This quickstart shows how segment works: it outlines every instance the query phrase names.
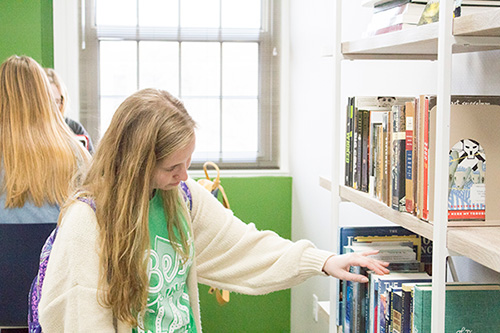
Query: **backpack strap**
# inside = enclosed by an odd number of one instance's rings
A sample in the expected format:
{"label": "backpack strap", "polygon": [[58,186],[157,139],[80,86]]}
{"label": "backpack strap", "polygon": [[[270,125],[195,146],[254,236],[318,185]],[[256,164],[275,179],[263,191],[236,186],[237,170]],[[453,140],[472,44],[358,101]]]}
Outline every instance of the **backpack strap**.
{"label": "backpack strap", "polygon": [[182,194],[184,199],[188,205],[189,210],[192,211],[193,202],[192,199],[192,195],[189,188],[186,184],[186,183],[182,181],[180,184]]}
{"label": "backpack strap", "polygon": [[93,210],[95,214],[96,211],[96,205],[94,199],[90,197],[82,197],[78,196],[77,199],[82,202],[87,203]]}

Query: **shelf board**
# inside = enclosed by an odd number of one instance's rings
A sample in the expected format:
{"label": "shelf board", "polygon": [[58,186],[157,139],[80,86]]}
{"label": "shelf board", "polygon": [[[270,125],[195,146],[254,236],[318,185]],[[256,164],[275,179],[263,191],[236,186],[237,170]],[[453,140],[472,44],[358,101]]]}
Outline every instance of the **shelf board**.
{"label": "shelf board", "polygon": [[[410,59],[437,59],[439,27],[438,22],[403,30],[342,43],[342,52],[345,58],[370,59],[375,59],[379,58],[388,59],[395,59],[399,58]],[[495,9],[482,13],[478,13],[456,18],[454,21],[453,35],[463,37],[467,36],[480,37],[500,37],[500,9]],[[500,45],[487,45],[483,39],[479,44],[467,43],[466,45],[458,44],[453,45],[453,53],[463,53],[490,50],[500,49]],[[496,38],[494,42],[498,42]]]}
{"label": "shelf board", "polygon": [[369,194],[341,185],[339,188],[339,194],[341,198],[352,202],[390,221],[425,237],[432,240],[433,236],[433,227],[430,223],[423,221],[416,217],[408,213],[403,213],[395,210],[388,206],[384,203],[370,196]]}
{"label": "shelf board", "polygon": [[477,262],[500,273],[500,227],[455,227],[448,229],[448,248]]}
{"label": "shelf board", "polygon": [[468,15],[461,17],[456,18],[454,22],[454,27],[453,32],[455,36],[465,36],[500,37],[500,9],[491,9],[493,10],[488,10],[483,13]]}
{"label": "shelf board", "polygon": [[[458,253],[500,273],[500,227],[496,226],[482,226],[480,227],[449,227],[447,233],[447,246],[449,250]],[[432,240],[433,238],[433,224],[421,220],[411,214],[397,211],[376,199],[366,193],[341,185],[339,188],[339,194],[341,198],[352,202],[390,221],[425,237]]]}

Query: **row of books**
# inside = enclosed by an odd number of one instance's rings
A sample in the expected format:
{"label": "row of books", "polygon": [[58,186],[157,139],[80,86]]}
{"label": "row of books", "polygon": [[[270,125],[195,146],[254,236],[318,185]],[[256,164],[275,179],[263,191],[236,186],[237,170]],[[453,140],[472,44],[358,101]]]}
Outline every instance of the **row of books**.
{"label": "row of books", "polygon": [[[419,272],[424,271],[431,275],[432,269],[432,241],[418,235],[409,230],[399,226],[354,226],[350,227],[341,227],[339,231],[339,246],[338,253],[343,254],[343,253],[363,251],[374,249],[379,250],[378,259],[390,262],[389,270],[394,271]],[[367,307],[360,302],[351,302],[359,298],[359,293],[365,291],[358,291],[364,284],[354,284],[350,282],[343,281],[339,281],[339,289],[338,324],[345,328],[344,332],[365,332],[359,328],[366,326],[366,311]],[[351,268],[353,273],[365,273],[358,267]]]}
{"label": "row of books", "polygon": [[[339,305],[341,326],[344,333],[390,333],[431,332],[431,298],[432,288],[430,271],[422,271],[426,264],[430,264],[433,243],[401,227],[387,227],[341,227],[340,232],[340,253],[359,252],[375,249],[379,250],[378,259],[390,261],[391,272],[386,275],[378,275],[361,267],[352,267],[350,272],[368,275],[369,283],[360,283],[345,281],[341,284],[341,297]],[[446,284],[446,304],[445,333],[468,332],[496,332],[500,326],[500,285],[495,284],[462,283],[454,282]]]}
{"label": "row of books", "polygon": [[[353,304],[365,304],[366,310],[366,322],[364,327],[359,327],[354,330],[344,330],[344,332],[393,333],[431,332],[432,290],[431,277],[424,273],[396,272],[381,276],[368,271],[369,281],[368,285],[357,284],[359,299],[352,299]],[[445,327],[445,333],[488,332],[497,332],[500,327],[500,284],[450,282],[446,284]]]}
{"label": "row of books", "polygon": [[[438,20],[439,6],[439,1],[415,0],[372,0],[363,2],[363,6],[368,6],[373,8],[372,18],[366,33],[367,36],[376,35],[408,28],[434,22]],[[454,16],[456,17],[468,15],[500,7],[500,1],[484,0],[463,0],[459,1],[455,1]]]}
{"label": "row of books", "polygon": [[[345,185],[361,191],[366,192],[396,210],[410,213],[424,220],[429,220],[434,193],[429,188],[434,178],[434,149],[436,129],[436,95],[421,95],[416,97],[370,96],[356,96],[348,98],[346,122]],[[483,133],[491,121],[496,116],[500,102],[500,96],[472,96],[452,95],[449,166],[449,220],[468,220],[485,221],[487,205],[486,168],[485,146],[490,146],[488,156],[496,156],[499,151],[495,133]],[[500,163],[493,159],[495,169],[500,170]],[[492,177],[489,182],[496,188],[496,180]],[[491,111],[491,116],[484,115]]]}

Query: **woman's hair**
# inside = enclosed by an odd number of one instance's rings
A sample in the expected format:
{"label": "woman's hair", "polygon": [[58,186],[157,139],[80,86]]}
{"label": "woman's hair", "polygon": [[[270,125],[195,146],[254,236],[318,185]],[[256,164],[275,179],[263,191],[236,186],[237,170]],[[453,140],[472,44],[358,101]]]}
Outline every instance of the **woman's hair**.
{"label": "woman's hair", "polygon": [[[149,257],[145,255],[150,248],[149,227],[149,203],[152,193],[151,185],[153,171],[158,161],[168,157],[173,153],[188,146],[194,138],[195,123],[180,101],[165,91],[153,89],[144,89],[133,94],[120,105],[113,117],[109,127],[101,140],[88,173],[83,183],[84,190],[95,199],[97,209],[96,213],[100,234],[100,290],[104,290],[100,299],[103,305],[111,307],[115,317],[137,327],[137,314],[145,310],[149,286],[147,267]],[[172,246],[186,261],[189,252],[188,235],[178,214],[183,214],[187,219],[187,211],[177,187],[171,190],[160,191],[164,204],[166,221]],[[174,227],[180,233],[180,240],[175,236]]]}
{"label": "woman's hair", "polygon": [[89,156],[75,138],[65,123],[54,101],[48,80],[41,66],[32,58],[25,56],[11,56],[0,67],[0,164],[3,171],[3,176],[0,180],[0,192],[6,195],[5,208],[23,207],[26,201],[31,201],[37,206],[41,206],[45,203],[62,205],[72,190],[72,185],[78,170],[88,161]]}
{"label": "woman's hair", "polygon": [[57,99],[60,98],[60,106],[61,104],[60,110],[63,116],[65,115],[67,108],[69,104],[69,97],[66,86],[54,69],[50,68],[44,68],[44,70],[48,78],[50,84],[54,84],[60,92],[60,96],[53,96]]}

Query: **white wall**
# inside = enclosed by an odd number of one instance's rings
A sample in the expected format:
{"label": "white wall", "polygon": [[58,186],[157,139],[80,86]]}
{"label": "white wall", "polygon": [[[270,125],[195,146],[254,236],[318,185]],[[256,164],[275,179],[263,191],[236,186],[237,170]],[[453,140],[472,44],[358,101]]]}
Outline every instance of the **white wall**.
{"label": "white wall", "polygon": [[[290,0],[289,113],[288,117],[289,125],[289,168],[293,178],[292,217],[292,236],[294,240],[305,238],[311,240],[320,248],[332,250],[336,248],[330,241],[331,230],[330,193],[318,186],[319,176],[331,177],[331,156],[333,97],[333,59],[323,56],[331,48],[335,23],[332,19],[334,0],[318,0],[312,1]],[[437,78],[434,74],[438,63],[433,61],[344,61],[342,65],[342,100],[346,100],[348,95],[417,95],[421,93],[437,93]],[[453,58],[454,83],[452,87],[452,94],[500,94],[499,84],[500,62],[496,61],[500,53],[495,51],[483,54],[457,55]],[[328,332],[326,321],[314,322],[312,314],[313,293],[321,300],[327,300],[329,296],[328,278],[316,277],[292,289],[292,307],[291,322],[292,332]],[[360,0],[343,1],[343,40],[360,38],[370,17],[370,10],[360,8]],[[500,275],[466,259],[460,258],[456,260],[459,279],[473,281],[500,281]],[[341,203],[341,221],[362,225],[388,223],[382,219],[349,203]]]}

